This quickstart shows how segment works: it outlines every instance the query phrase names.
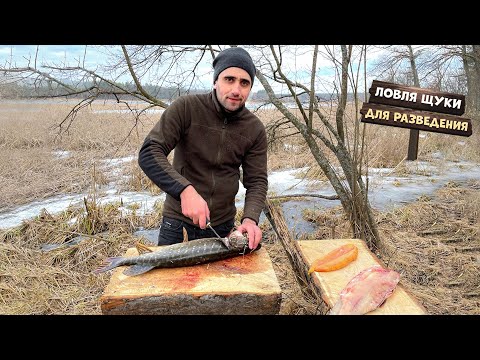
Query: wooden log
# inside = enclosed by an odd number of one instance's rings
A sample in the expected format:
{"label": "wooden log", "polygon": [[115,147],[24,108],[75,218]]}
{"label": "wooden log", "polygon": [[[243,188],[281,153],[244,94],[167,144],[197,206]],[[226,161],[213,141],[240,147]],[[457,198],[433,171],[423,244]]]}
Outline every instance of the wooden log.
{"label": "wooden log", "polygon": [[[304,261],[309,268],[315,259],[325,255],[336,248],[351,242],[358,247],[358,256],[356,260],[349,264],[344,268],[329,272],[314,272],[310,275],[321,294],[326,309],[332,308],[339,298],[341,292],[353,277],[363,270],[374,265],[380,265],[386,268],[386,265],[371,252],[364,241],[359,239],[323,239],[319,240],[299,240],[295,242],[298,250],[302,255]],[[393,293],[380,307],[373,311],[368,313],[368,315],[419,315],[428,313],[418,300],[408,293],[402,285],[398,283]]]}
{"label": "wooden log", "polygon": [[313,298],[316,303],[318,303],[318,309],[319,313],[324,313],[326,310],[322,301],[321,291],[314,283],[312,279],[308,274],[308,267],[304,260],[300,251],[295,245],[296,241],[292,239],[287,225],[285,220],[281,206],[275,206],[274,203],[267,198],[265,205],[264,212],[276,234],[278,239],[285,250],[287,255],[303,294],[308,298]]}
{"label": "wooden log", "polygon": [[[164,315],[219,315],[279,314],[281,299],[281,290],[269,256],[266,249],[262,248],[257,251],[246,255],[195,266],[172,268],[158,268],[137,276],[128,276],[123,274],[125,266],[119,267],[113,270],[110,281],[100,299],[102,313],[110,315],[119,314]],[[133,256],[139,254],[135,248],[131,248],[126,251],[126,256]],[[154,250],[158,247],[150,247]]]}

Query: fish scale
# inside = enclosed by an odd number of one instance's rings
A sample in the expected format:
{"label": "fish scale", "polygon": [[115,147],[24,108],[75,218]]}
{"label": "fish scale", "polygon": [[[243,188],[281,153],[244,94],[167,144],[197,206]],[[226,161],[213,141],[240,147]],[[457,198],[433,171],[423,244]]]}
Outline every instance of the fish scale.
{"label": "fish scale", "polygon": [[96,273],[102,273],[113,269],[119,266],[129,266],[123,273],[130,276],[135,276],[149,271],[155,268],[162,268],[192,266],[225,259],[246,254],[261,248],[260,243],[255,250],[248,249],[248,239],[240,234],[243,239],[240,239],[238,234],[235,234],[236,238],[230,242],[233,245],[229,248],[220,240],[216,238],[206,238],[164,246],[155,251],[136,256],[122,257],[110,257],[105,260],[105,265],[93,271]]}

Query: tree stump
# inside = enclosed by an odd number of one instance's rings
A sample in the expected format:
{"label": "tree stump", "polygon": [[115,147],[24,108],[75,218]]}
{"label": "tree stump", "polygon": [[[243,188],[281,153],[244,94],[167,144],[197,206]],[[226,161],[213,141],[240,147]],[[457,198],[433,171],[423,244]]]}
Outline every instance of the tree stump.
{"label": "tree stump", "polygon": [[[167,315],[253,315],[279,314],[281,299],[281,290],[268,253],[263,247],[256,251],[246,255],[194,266],[171,268],[158,268],[137,276],[128,276],[123,274],[125,266],[119,267],[113,270],[110,281],[100,299],[102,313],[110,315],[116,314]],[[129,248],[125,255],[130,256],[139,254],[135,248]],[[152,251],[157,247],[151,247]]]}

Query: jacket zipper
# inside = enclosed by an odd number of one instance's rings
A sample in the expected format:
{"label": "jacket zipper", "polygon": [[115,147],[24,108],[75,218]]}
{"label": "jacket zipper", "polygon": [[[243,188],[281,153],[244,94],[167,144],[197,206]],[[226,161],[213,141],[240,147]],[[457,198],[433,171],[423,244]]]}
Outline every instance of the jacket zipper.
{"label": "jacket zipper", "polygon": [[215,176],[215,169],[220,163],[222,148],[223,150],[223,146],[225,134],[225,130],[228,123],[228,121],[226,117],[225,116],[222,127],[221,139],[219,145],[219,147],[217,153],[217,158],[215,163],[215,167],[214,170],[213,168],[211,173],[212,179],[212,190],[210,196],[209,203],[208,205],[211,210],[212,206],[213,196],[215,189],[216,185]]}

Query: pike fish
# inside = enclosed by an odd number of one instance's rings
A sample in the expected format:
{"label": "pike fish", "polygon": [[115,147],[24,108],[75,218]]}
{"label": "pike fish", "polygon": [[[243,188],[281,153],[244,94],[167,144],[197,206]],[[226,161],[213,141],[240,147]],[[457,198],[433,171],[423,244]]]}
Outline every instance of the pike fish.
{"label": "pike fish", "polygon": [[123,271],[123,274],[130,276],[136,276],[147,272],[155,268],[167,268],[197,265],[229,258],[250,253],[261,248],[260,243],[254,251],[248,248],[248,238],[241,233],[235,230],[228,237],[220,239],[216,238],[204,238],[170,245],[162,246],[157,250],[136,256],[114,257],[107,258],[102,266],[95,270],[94,273],[102,273],[120,266],[129,265],[129,267]]}
{"label": "pike fish", "polygon": [[340,298],[332,308],[328,315],[362,315],[372,311],[382,305],[395,289],[400,279],[400,274],[392,270],[386,269],[377,264],[362,271],[352,278],[340,294]]}

